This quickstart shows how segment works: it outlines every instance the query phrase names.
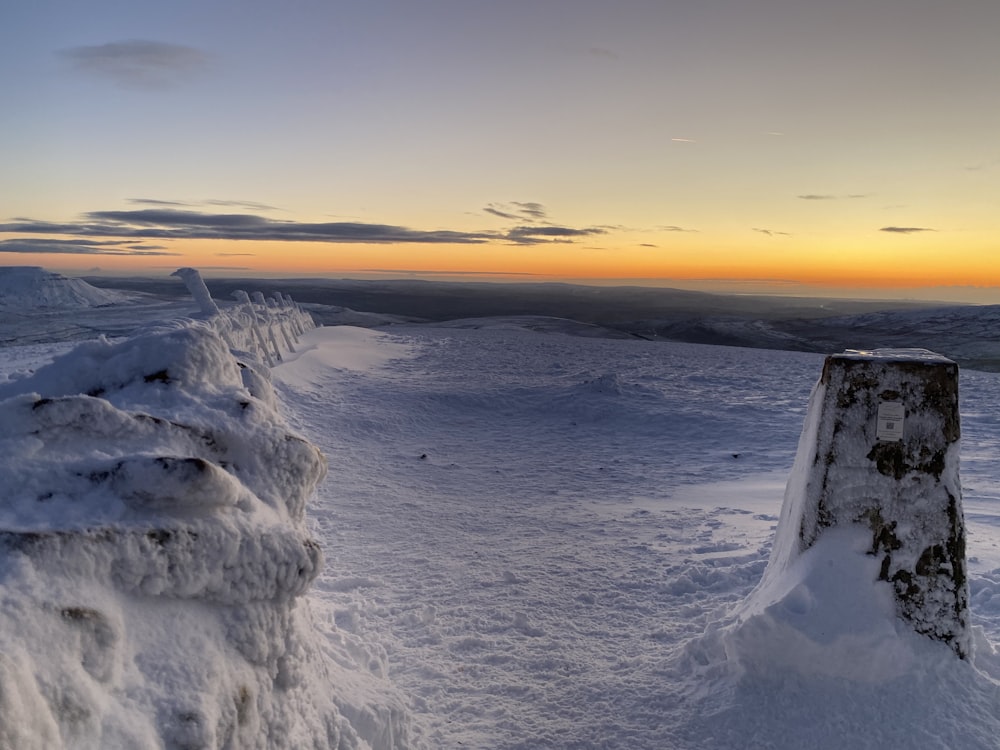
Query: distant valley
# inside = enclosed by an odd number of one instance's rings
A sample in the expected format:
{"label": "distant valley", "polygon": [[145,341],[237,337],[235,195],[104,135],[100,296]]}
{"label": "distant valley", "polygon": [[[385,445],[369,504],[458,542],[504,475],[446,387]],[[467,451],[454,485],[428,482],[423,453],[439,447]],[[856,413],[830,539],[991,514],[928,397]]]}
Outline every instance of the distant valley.
{"label": "distant valley", "polygon": [[[524,316],[568,319],[587,326],[562,326],[563,332],[587,335],[628,336],[646,339],[799,351],[834,352],[849,348],[861,349],[914,347],[931,349],[975,369],[1000,371],[1000,305],[980,306],[907,301],[884,301],[713,294],[662,288],[585,286],[554,283],[516,284],[420,281],[416,280],[367,281],[343,279],[207,279],[208,286],[216,299],[229,300],[236,289],[285,292],[307,307],[319,323],[344,323],[372,327],[401,323],[437,323],[460,320],[471,326],[473,319]],[[166,298],[187,296],[185,287],[173,279],[87,277],[86,281],[97,287],[146,293]]]}

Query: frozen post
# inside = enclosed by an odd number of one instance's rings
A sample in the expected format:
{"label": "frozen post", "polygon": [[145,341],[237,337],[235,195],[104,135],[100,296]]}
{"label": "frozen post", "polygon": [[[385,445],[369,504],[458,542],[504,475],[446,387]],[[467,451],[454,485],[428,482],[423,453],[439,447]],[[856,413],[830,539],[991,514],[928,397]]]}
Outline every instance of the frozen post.
{"label": "frozen post", "polygon": [[219,310],[202,278],[200,274],[195,268],[185,267],[177,270],[170,275],[180,277],[199,306],[202,313],[209,316],[218,314]]}
{"label": "frozen post", "polygon": [[870,554],[880,560],[879,579],[893,586],[897,614],[919,633],[947,643],[961,659],[969,655],[965,534],[958,466],[959,417],[957,364],[923,349],[888,349],[871,351],[850,351],[827,357],[819,383],[814,390],[785,499],[770,565],[784,568],[832,526],[855,524],[871,529]]}

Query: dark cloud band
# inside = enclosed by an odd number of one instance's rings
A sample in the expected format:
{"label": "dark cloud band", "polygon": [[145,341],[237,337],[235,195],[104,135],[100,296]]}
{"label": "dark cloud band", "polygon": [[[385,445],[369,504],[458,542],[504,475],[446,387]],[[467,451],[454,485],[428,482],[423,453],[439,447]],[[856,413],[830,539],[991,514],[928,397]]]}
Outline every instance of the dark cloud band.
{"label": "dark cloud band", "polygon": [[33,253],[132,256],[171,256],[180,254],[166,251],[157,245],[137,245],[126,242],[101,242],[85,240],[63,240],[43,238],[14,238],[16,239],[0,240],[0,253],[10,253],[29,254]]}
{"label": "dark cloud band", "polygon": [[[419,230],[395,225],[353,222],[304,222],[284,221],[247,213],[207,213],[176,208],[165,202],[150,208],[87,212],[80,222],[48,222],[22,218],[0,225],[0,233],[67,235],[79,238],[124,238],[138,240],[191,240],[195,239],[373,244],[481,244],[489,242],[505,241],[520,245],[540,244],[547,242],[572,242],[576,239],[608,233],[604,227],[576,228],[546,224],[537,226],[520,225],[501,232],[471,232],[448,230]],[[60,243],[70,242],[79,247],[97,248],[97,244],[78,239],[73,241],[55,240],[39,240],[35,243],[50,242],[48,252],[55,252]],[[537,204],[517,204],[521,211],[544,215],[544,210]],[[107,249],[112,244],[106,240],[99,245]]]}
{"label": "dark cloud band", "polygon": [[910,234],[926,232],[932,232],[937,231],[930,228],[916,227],[888,226],[886,227],[882,227],[879,231],[890,233],[903,234]]}

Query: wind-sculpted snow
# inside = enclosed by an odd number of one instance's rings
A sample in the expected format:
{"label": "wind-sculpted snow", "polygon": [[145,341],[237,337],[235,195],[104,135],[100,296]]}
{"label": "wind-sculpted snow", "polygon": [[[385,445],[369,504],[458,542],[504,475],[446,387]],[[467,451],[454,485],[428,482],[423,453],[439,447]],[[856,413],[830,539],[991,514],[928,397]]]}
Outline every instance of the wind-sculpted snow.
{"label": "wind-sculpted snow", "polygon": [[[764,574],[812,389],[824,362],[816,355],[641,341],[590,340],[499,325],[476,328],[396,327],[391,333],[327,327],[307,334],[301,353],[273,373],[293,417],[329,454],[337,481],[322,484],[310,512],[333,560],[313,586],[313,601],[336,625],[330,637],[376,638],[390,654],[393,680],[412,695],[416,728],[435,747],[685,750],[892,748],[995,748],[1000,722],[995,705],[1000,664],[992,642],[1000,641],[1000,561],[995,470],[1000,380],[986,373],[963,373],[964,399],[975,414],[963,415],[963,479],[966,507],[974,513],[969,554],[980,557],[972,571],[974,658],[967,662],[898,619],[889,584],[878,581],[880,559],[868,554],[871,540],[836,531],[805,553],[768,588],[750,596]],[[365,342],[372,353],[365,361],[353,351]]]}
{"label": "wind-sculpted snow", "polygon": [[[355,682],[364,684],[369,668],[329,659],[336,647],[318,641],[304,594],[322,567],[323,555],[304,522],[305,503],[326,473],[326,459],[314,445],[292,433],[279,414],[267,367],[248,354],[277,358],[288,352],[287,341],[274,348],[270,334],[291,340],[306,328],[300,313],[270,327],[248,303],[234,313],[158,324],[118,343],[100,339],[82,344],[44,367],[0,384],[0,748],[346,748],[406,746],[406,720],[392,697],[359,700]],[[338,708],[338,701],[356,717],[373,716],[360,734]],[[338,688],[334,674],[347,676],[352,689]]]}
{"label": "wind-sculpted snow", "polygon": [[0,270],[0,310],[36,310],[40,308],[75,309],[125,303],[130,300],[130,294],[97,288],[80,279],[67,278],[39,267],[23,266],[2,266]]}

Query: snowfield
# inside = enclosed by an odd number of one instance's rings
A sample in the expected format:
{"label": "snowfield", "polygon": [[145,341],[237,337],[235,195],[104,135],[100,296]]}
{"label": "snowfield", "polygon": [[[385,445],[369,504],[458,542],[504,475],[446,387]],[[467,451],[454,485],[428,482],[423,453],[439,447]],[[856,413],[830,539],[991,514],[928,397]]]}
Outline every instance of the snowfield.
{"label": "snowfield", "polygon": [[[899,621],[864,540],[850,527],[832,530],[778,575],[764,577],[809,398],[824,358],[811,354],[565,335],[553,321],[498,319],[482,325],[398,325],[384,331],[337,325],[305,331],[270,369],[227,352],[272,344],[248,328],[178,322],[119,341],[14,345],[0,350],[4,490],[0,499],[0,747],[640,748],[995,748],[1000,742],[1000,542],[1000,375],[963,370],[961,468],[968,541],[974,655],[968,662]],[[68,542],[59,531],[90,532],[97,525],[118,534],[92,543]]]}
{"label": "snowfield", "polygon": [[1000,379],[991,374],[964,372],[965,497],[969,515],[973,620],[978,641],[974,664],[957,661],[947,647],[914,634],[897,621],[873,559],[850,531],[831,535],[773,588],[746,602],[765,569],[811,388],[823,362],[817,355],[679,344],[573,338],[498,325],[471,329],[412,327],[389,334],[342,327],[316,329],[305,338],[311,348],[273,371],[292,423],[326,452],[332,468],[309,513],[328,559],[311,595],[329,637],[348,631],[387,650],[390,679],[410,696],[415,735],[431,747],[525,748],[996,747],[1000,720],[996,677],[1000,672],[990,641],[1000,641],[995,456]]}

